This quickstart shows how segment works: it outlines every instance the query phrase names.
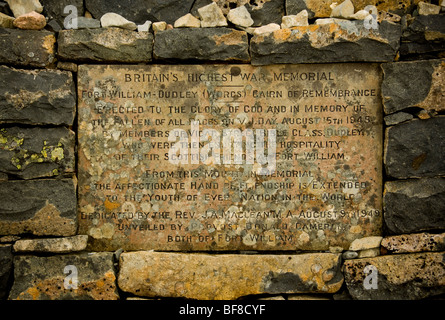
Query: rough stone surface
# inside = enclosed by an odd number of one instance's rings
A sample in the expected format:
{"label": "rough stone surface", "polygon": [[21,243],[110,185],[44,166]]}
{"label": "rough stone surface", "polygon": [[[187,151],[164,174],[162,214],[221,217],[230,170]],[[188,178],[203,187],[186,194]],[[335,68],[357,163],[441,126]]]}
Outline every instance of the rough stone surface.
{"label": "rough stone surface", "polygon": [[315,63],[365,61],[376,62],[393,61],[399,46],[400,26],[383,21],[378,30],[367,30],[361,21],[337,20],[334,24],[314,25],[302,27],[296,27],[292,30],[286,29],[278,30],[270,34],[255,36],[251,39],[251,49],[252,63],[257,65],[279,63]]}
{"label": "rough stone surface", "polygon": [[[421,299],[445,293],[445,279],[444,252],[438,253],[427,253],[407,254],[383,256],[372,258],[348,260],[344,262],[344,269],[345,281],[350,294],[354,299],[365,300],[369,299],[374,300],[410,300]],[[377,288],[366,289],[364,286],[365,279],[368,274],[364,272],[365,267],[370,265],[374,266],[378,274],[376,284]]]}
{"label": "rough stone surface", "polygon": [[54,70],[24,70],[11,68],[4,66],[0,66],[0,123],[17,123],[39,125],[45,124],[54,125],[72,125],[74,120],[76,104],[76,93],[72,75],[70,72]]}
{"label": "rough stone surface", "polygon": [[269,34],[275,31],[280,30],[280,25],[279,25],[275,23],[271,23],[254,29],[253,34],[256,35],[262,35]]}
{"label": "rough stone surface", "polygon": [[382,64],[384,75],[382,86],[382,91],[385,113],[390,114],[411,107],[419,107],[428,110],[442,111],[445,110],[445,93],[443,89],[445,86],[445,60],[431,60],[407,62],[398,62]]}
{"label": "rough stone surface", "polygon": [[13,28],[13,24],[14,18],[5,14],[4,14],[0,12],[0,27],[5,28]]}
{"label": "rough stone surface", "polygon": [[190,10],[195,0],[113,0],[85,0],[85,7],[96,19],[100,19],[102,15],[109,12],[113,12],[121,15],[127,19],[133,21],[137,24],[142,24],[149,20],[154,22],[159,21],[165,21],[168,23],[172,24],[180,17],[190,12]]}
{"label": "rough stone surface", "polygon": [[64,127],[47,128],[39,127],[24,128],[16,127],[0,128],[0,172],[24,179],[31,179],[55,176],[74,172],[75,164],[75,156],[74,151],[75,139],[74,132]]}
{"label": "rough stone surface", "polygon": [[0,28],[0,63],[22,66],[33,67],[47,67],[53,63],[55,59],[55,44],[56,40],[54,33],[43,30],[39,31],[35,30],[23,30]]}
{"label": "rough stone surface", "polygon": [[333,7],[331,12],[330,17],[339,18],[343,18],[347,19],[351,17],[354,13],[354,8],[353,4],[350,0],[346,0],[341,3]]}
{"label": "rough stone surface", "polygon": [[379,247],[381,242],[383,238],[380,236],[373,236],[369,237],[366,237],[358,239],[355,239],[351,244],[349,248],[349,250],[357,251],[362,250],[377,248]]}
{"label": "rough stone surface", "polygon": [[43,10],[42,14],[49,19],[57,21],[57,23],[63,26],[65,18],[71,13],[68,12],[64,12],[66,6],[70,5],[74,5],[77,9],[77,14],[78,18],[82,17],[85,12],[83,4],[84,0],[40,0],[40,2],[43,6]]}
{"label": "rough stone surface", "polygon": [[12,274],[13,270],[12,271],[13,264],[12,245],[0,245],[0,299],[4,299],[8,295],[9,289],[9,285],[10,275]]}
{"label": "rough stone surface", "polygon": [[423,2],[419,2],[418,7],[418,11],[419,15],[430,15],[439,14],[441,9],[442,8],[438,5],[436,5],[428,3],[421,1]]}
{"label": "rough stone surface", "polygon": [[101,26],[104,28],[113,27],[117,27],[130,30],[136,30],[137,26],[134,22],[130,21],[118,14],[110,12],[105,14],[100,18]]}
{"label": "rough stone surface", "polygon": [[0,195],[2,200],[0,203],[0,234],[5,235],[31,234],[41,236],[71,236],[75,234],[77,229],[76,194],[76,183],[71,179],[58,179],[44,180],[18,181],[10,181],[0,182]]}
{"label": "rough stone surface", "polygon": [[40,0],[6,0],[6,1],[9,5],[9,6],[15,17],[17,17],[30,12],[35,11],[40,14],[43,10],[43,7],[39,1]]}
{"label": "rough stone surface", "polygon": [[445,251],[445,233],[438,234],[422,233],[418,233],[414,234],[407,234],[390,236],[383,238],[381,244],[382,250],[385,254],[388,253],[407,253],[424,252]]}
{"label": "rough stone surface", "polygon": [[385,116],[384,118],[385,124],[388,126],[396,125],[397,124],[408,121],[413,119],[413,115],[408,113],[402,112],[398,112]]}
{"label": "rough stone surface", "polygon": [[[14,283],[9,296],[11,300],[114,300],[119,298],[115,282],[116,276],[113,264],[113,253],[84,253],[82,254],[73,254],[52,256],[48,257],[28,256],[16,256],[14,259]],[[77,270],[77,283],[68,281],[73,278],[73,271],[68,269],[64,271],[67,266],[74,266]],[[77,289],[69,286],[77,285]]]}
{"label": "rough stone surface", "polygon": [[370,249],[366,249],[358,251],[358,258],[366,258],[375,257],[380,255],[380,248],[372,248]]}
{"label": "rough stone surface", "polygon": [[14,252],[18,252],[22,253],[25,252],[66,253],[72,252],[81,251],[85,250],[87,246],[88,236],[86,235],[77,235],[77,236],[61,238],[34,239],[28,240],[17,240],[13,247]]}
{"label": "rough stone surface", "polygon": [[188,59],[219,61],[240,61],[247,62],[250,58],[248,50],[248,40],[246,32],[227,28],[191,28],[187,29],[174,29],[156,33],[154,48],[154,56],[160,59],[167,59],[190,60]]}
{"label": "rough stone surface", "polygon": [[31,12],[20,16],[19,16],[14,20],[13,25],[18,28],[20,29],[29,30],[39,30],[43,29],[46,25],[46,20],[44,16],[34,11]]}
{"label": "rough stone surface", "polygon": [[339,269],[340,254],[322,253],[295,255],[232,255],[228,254],[218,255],[165,253],[141,251],[124,253],[120,257],[120,271],[118,281],[119,286],[122,290],[140,296],[154,297],[156,296],[189,298],[194,299],[214,299],[229,300],[252,294],[309,293],[332,293],[338,291],[343,283],[343,279]]}
{"label": "rough stone surface", "polygon": [[426,177],[430,177],[445,174],[445,163],[443,160],[445,152],[445,117],[441,116],[424,120],[414,120],[390,127],[386,129],[384,162],[387,174],[392,177],[400,179]]}
{"label": "rough stone surface", "polygon": [[155,33],[159,31],[165,31],[167,28],[167,23],[164,21],[160,21],[158,22],[154,22],[152,25],[153,30]]}
{"label": "rough stone surface", "polygon": [[148,62],[152,60],[153,35],[147,32],[143,33],[117,28],[103,28],[99,29],[67,30],[59,32],[58,45],[58,54],[62,60],[75,60],[81,62],[120,62],[127,63]]}
{"label": "rough stone surface", "polygon": [[284,16],[282,19],[281,27],[282,29],[289,28],[299,26],[307,26],[309,25],[308,20],[308,15],[307,10],[304,10],[297,14],[298,15],[294,15]]}
{"label": "rough stone surface", "polygon": [[[288,15],[296,14],[304,9],[308,10],[310,19],[315,18],[320,18],[329,17],[332,10],[330,6],[334,3],[342,3],[342,1],[336,0],[285,0],[286,10]],[[393,13],[401,14],[409,12],[412,7],[412,0],[388,0],[384,1],[374,0],[351,0],[356,12],[357,11],[362,10],[368,5],[373,5],[377,7],[378,11],[387,11]]]}
{"label": "rough stone surface", "polygon": [[212,3],[210,4],[205,6],[198,9],[198,13],[201,19],[201,27],[205,28],[206,27],[223,27],[228,25],[227,21],[223,13],[219,7],[216,3]]}
{"label": "rough stone surface", "polygon": [[426,231],[430,230],[445,229],[445,221],[443,218],[443,213],[445,209],[445,178],[425,178],[425,179],[402,181],[390,181],[385,183],[384,200],[384,220],[389,234],[402,234]]}
{"label": "rough stone surface", "polygon": [[195,18],[192,14],[189,13],[184,16],[180,17],[179,19],[175,21],[174,26],[176,28],[186,27],[193,28],[199,28],[201,25],[201,23],[199,19]]}
{"label": "rough stone surface", "polygon": [[137,26],[138,33],[139,32],[147,32],[149,31],[151,26],[152,26],[152,22],[148,20],[143,24]]}
{"label": "rough stone surface", "polygon": [[280,24],[283,16],[285,15],[285,8],[284,1],[280,0],[257,0],[253,1],[246,1],[246,6],[251,15],[251,17],[254,21],[253,26],[262,26],[267,24],[272,23]]}
{"label": "rough stone surface", "polygon": [[93,18],[79,17],[77,19],[77,28],[80,29],[93,29],[100,28],[101,26],[101,24],[99,20]]}
{"label": "rough stone surface", "polygon": [[249,12],[245,6],[241,6],[230,10],[227,16],[228,21],[229,21],[234,24],[243,27],[248,27],[253,26],[254,22]]}
{"label": "rough stone surface", "polygon": [[406,60],[413,60],[415,59],[422,60],[438,58],[443,58],[445,50],[445,31],[444,14],[436,15],[416,16],[413,22],[408,25],[403,31],[401,39],[400,54],[401,59]]}

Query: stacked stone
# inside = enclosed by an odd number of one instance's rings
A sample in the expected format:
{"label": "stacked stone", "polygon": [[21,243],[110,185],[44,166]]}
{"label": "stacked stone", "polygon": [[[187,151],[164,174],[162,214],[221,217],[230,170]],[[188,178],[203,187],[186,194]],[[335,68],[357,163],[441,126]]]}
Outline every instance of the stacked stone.
{"label": "stacked stone", "polygon": [[[133,1],[131,6],[120,6],[119,1],[91,0],[8,0],[0,5],[0,299],[119,299],[117,288],[127,293],[147,297],[182,297],[200,299],[232,299],[255,294],[291,299],[303,298],[299,294],[319,294],[308,298],[399,299],[421,299],[445,293],[444,275],[445,221],[443,216],[445,199],[445,147],[444,98],[445,50],[444,7],[414,0],[394,1],[376,1],[377,16],[370,15],[363,0],[347,0],[337,5],[332,1],[289,0],[284,1],[200,0]],[[332,248],[331,252],[284,255],[238,254],[199,254],[152,252],[88,252],[88,236],[77,234],[76,174],[74,124],[77,96],[74,81],[79,63],[151,63],[155,60],[170,63],[181,61],[220,62],[240,62],[258,65],[277,63],[333,63],[350,62],[381,63],[383,75],[382,92],[385,129],[384,164],[387,178],[384,194],[384,229],[381,235],[354,240],[348,248]],[[73,272],[75,268],[79,283],[65,282]],[[74,7],[76,19],[69,18],[68,4]]]}

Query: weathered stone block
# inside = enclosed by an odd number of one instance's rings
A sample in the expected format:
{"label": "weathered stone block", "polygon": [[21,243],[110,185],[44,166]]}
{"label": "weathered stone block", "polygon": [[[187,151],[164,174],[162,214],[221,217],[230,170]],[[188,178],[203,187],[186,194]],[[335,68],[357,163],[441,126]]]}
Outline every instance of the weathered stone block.
{"label": "weathered stone block", "polygon": [[55,57],[55,45],[56,39],[54,33],[43,30],[22,30],[16,29],[0,28],[0,64],[7,64],[32,67],[46,67],[54,63]]}
{"label": "weathered stone block", "polygon": [[0,182],[0,197],[2,200],[0,203],[0,235],[7,235],[30,234],[42,236],[70,236],[75,234],[77,229],[76,194],[76,184],[74,180],[70,179],[52,180],[10,181]]}
{"label": "weathered stone block", "polygon": [[4,299],[7,295],[9,290],[9,280],[12,273],[13,261],[12,249],[12,245],[0,245],[0,299]]}
{"label": "weathered stone block", "polygon": [[4,66],[0,66],[0,123],[17,123],[38,125],[43,124],[72,126],[76,108],[76,96],[75,87],[71,73],[55,70],[22,70],[11,68]]}
{"label": "weathered stone block", "polygon": [[26,179],[31,179],[45,177],[56,176],[61,174],[74,172],[75,164],[75,156],[74,152],[75,138],[74,132],[64,127],[47,128],[37,127],[28,128],[12,127],[0,129],[0,172]]}
{"label": "weathered stone block", "polygon": [[13,247],[15,252],[39,252],[66,253],[85,250],[87,246],[88,236],[86,235],[76,235],[78,236],[59,238],[36,239],[24,240],[20,240],[16,241]]}
{"label": "weathered stone block", "polygon": [[188,29],[176,29],[168,30],[156,33],[154,45],[154,56],[159,59],[200,60],[223,61],[241,61],[246,62],[250,60],[248,49],[248,38],[246,32],[227,28],[192,28]]}
{"label": "weathered stone block", "polygon": [[332,293],[338,291],[343,283],[343,279],[339,270],[340,254],[322,253],[295,255],[215,255],[166,253],[142,251],[125,253],[120,256],[120,271],[118,281],[119,287],[124,291],[147,297],[161,296],[166,297],[179,297],[208,300],[216,299],[227,300],[253,294],[308,293]]}
{"label": "weathered stone block", "polygon": [[384,199],[384,220],[389,234],[400,234],[417,232],[430,230],[445,229],[445,221],[443,218],[443,213],[445,209],[445,178],[425,178],[419,180],[397,181],[390,181],[385,184]]}
{"label": "weathered stone block", "polygon": [[414,234],[408,234],[389,236],[382,239],[381,246],[383,251],[393,253],[410,253],[430,251],[445,251],[445,233],[438,234],[420,233]]}
{"label": "weathered stone block", "polygon": [[73,60],[81,62],[121,62],[128,63],[149,62],[152,58],[153,34],[146,32],[139,32],[117,28],[103,28],[99,29],[65,30],[59,32],[58,43],[58,55],[63,60]]}
{"label": "weathered stone block", "polygon": [[436,15],[417,16],[411,24],[403,31],[401,39],[400,54],[401,58],[406,60],[419,59],[430,59],[443,57],[445,49],[445,22],[444,24],[445,14]]}
{"label": "weathered stone block", "polygon": [[[345,281],[348,288],[349,292],[354,299],[367,300],[365,299],[380,300],[410,300],[421,299],[445,293],[445,283],[444,252],[438,253],[424,253],[383,256],[371,258],[348,260],[344,262],[344,269]],[[374,275],[370,275],[370,271],[365,271],[365,268],[371,265],[374,267]],[[367,287],[364,283],[368,284],[367,276],[374,278],[368,283],[374,287]]]}
{"label": "weathered stone block", "polygon": [[445,174],[445,162],[443,161],[445,153],[445,117],[436,117],[424,120],[414,120],[397,125],[386,129],[385,140],[385,148],[384,162],[387,174],[392,177],[400,179],[424,177],[430,177]]}
{"label": "weathered stone block", "polygon": [[393,61],[399,46],[400,26],[395,24],[383,21],[378,30],[366,29],[361,21],[335,20],[334,24],[312,25],[278,30],[272,33],[256,35],[252,38],[250,46],[252,58],[252,64],[258,65],[278,63],[312,63],[345,62],[363,61],[368,62],[378,62]]}
{"label": "weathered stone block", "polygon": [[110,12],[118,13],[129,20],[142,25],[146,20],[155,21],[165,21],[168,23],[173,24],[175,20],[189,12],[195,0],[113,0],[85,0],[85,7],[95,18],[100,19],[103,14]]}
{"label": "weathered stone block", "polygon": [[256,0],[254,1],[246,1],[246,6],[254,22],[253,26],[261,26],[266,25],[270,23],[275,23],[280,24],[283,16],[285,15],[285,6],[284,1],[280,0]]}
{"label": "weathered stone block", "polygon": [[56,20],[62,27],[64,24],[64,20],[70,13],[64,13],[65,6],[71,5],[75,6],[77,10],[77,16],[80,17],[84,15],[84,11],[83,0],[40,0],[40,2],[43,6],[43,13],[47,18],[51,20]]}
{"label": "weathered stone block", "polygon": [[[47,257],[27,256],[16,256],[14,259],[14,283],[9,296],[9,300],[92,300],[115,300],[119,298],[115,281],[116,277],[113,264],[113,253],[86,253],[82,254],[59,255]],[[73,270],[77,270],[75,274]]]}
{"label": "weathered stone block", "polygon": [[411,107],[419,107],[428,110],[433,110],[440,111],[445,110],[445,97],[443,90],[445,83],[445,60],[424,60],[426,61],[405,62],[387,63],[382,65],[384,76],[382,84],[382,92],[385,112],[389,114]]}

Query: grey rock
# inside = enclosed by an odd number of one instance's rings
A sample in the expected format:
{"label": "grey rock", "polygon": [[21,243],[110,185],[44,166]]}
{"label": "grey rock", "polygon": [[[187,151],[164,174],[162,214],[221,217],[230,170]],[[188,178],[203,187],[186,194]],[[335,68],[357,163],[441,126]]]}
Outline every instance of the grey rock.
{"label": "grey rock", "polygon": [[136,30],[137,26],[134,22],[130,21],[118,14],[110,12],[105,14],[100,18],[101,26],[104,28],[113,27],[117,27],[130,30]]}
{"label": "grey rock", "polygon": [[128,63],[149,62],[152,58],[153,34],[146,32],[142,33],[118,28],[102,28],[98,29],[64,30],[59,33],[58,42],[58,55],[63,60],[83,62],[121,62]]}
{"label": "grey rock", "polygon": [[47,67],[54,63],[55,59],[55,45],[56,39],[54,33],[44,30],[22,30],[16,29],[0,28],[0,64],[6,64],[31,67]]}
{"label": "grey rock", "polygon": [[203,7],[199,8],[198,9],[198,13],[200,17],[201,21],[201,27],[205,28],[206,27],[223,27],[228,25],[227,21],[222,11],[216,3],[212,2],[212,3]]}
{"label": "grey rock", "polygon": [[52,32],[54,32],[56,33],[63,29],[62,25],[60,24],[55,20],[51,20],[47,22],[46,29]]}
{"label": "grey rock", "polygon": [[285,0],[285,4],[286,14],[289,15],[295,15],[304,10],[307,10],[308,14],[308,18],[311,19],[315,17],[315,13],[307,7],[306,2],[305,0]]}
{"label": "grey rock", "polygon": [[445,153],[445,117],[441,116],[424,120],[414,120],[390,127],[386,128],[384,154],[384,163],[387,175],[391,177],[400,179],[426,177],[431,177],[445,174],[445,162],[443,161]]}
{"label": "grey rock", "polygon": [[250,58],[248,50],[248,40],[246,32],[227,28],[187,28],[185,29],[176,29],[168,30],[156,33],[154,48],[154,56],[160,59],[197,60],[226,61],[249,61]]}
{"label": "grey rock", "polygon": [[40,2],[43,6],[43,15],[51,20],[55,20],[62,26],[64,25],[64,21],[66,17],[71,14],[68,12],[64,14],[65,6],[72,5],[77,8],[77,16],[79,17],[83,16],[85,11],[83,4],[83,0],[40,0]]}
{"label": "grey rock", "polygon": [[31,234],[39,236],[70,236],[75,235],[77,228],[77,209],[76,184],[73,179],[41,179],[26,181],[21,180],[0,182],[0,197],[2,200],[0,203],[0,234],[5,235],[10,235]]}
{"label": "grey rock", "polygon": [[101,24],[99,20],[93,18],[79,17],[78,17],[77,21],[78,29],[96,29],[101,27]]}
{"label": "grey rock", "polygon": [[246,6],[254,22],[252,26],[261,26],[266,25],[270,23],[274,23],[281,24],[282,18],[285,14],[285,6],[284,1],[280,0],[273,0],[265,1],[257,0],[255,1],[249,1]]}
{"label": "grey rock", "polygon": [[442,90],[445,83],[445,77],[442,65],[445,64],[445,60],[424,60],[426,61],[403,62],[386,63],[381,65],[384,75],[382,86],[382,93],[385,113],[390,114],[408,108],[416,106],[439,111],[445,109],[445,99]]}
{"label": "grey rock", "polygon": [[413,115],[403,112],[396,112],[398,113],[391,114],[384,117],[385,124],[388,126],[396,125],[397,124],[408,121],[413,119]]}
{"label": "grey rock", "polygon": [[9,285],[10,275],[12,275],[13,260],[12,249],[12,245],[0,245],[0,299],[4,299],[7,295],[9,291]]}
{"label": "grey rock", "polygon": [[403,31],[401,39],[400,56],[402,60],[410,60],[419,59],[417,60],[431,59],[443,57],[443,53],[445,50],[445,22],[444,24],[445,14],[440,14],[438,15],[416,16],[413,22]]}
{"label": "grey rock", "polygon": [[136,23],[137,24],[142,24],[149,20],[153,22],[160,21],[165,21],[170,24],[172,24],[180,17],[190,12],[194,0],[85,0],[85,7],[96,19],[100,19],[102,15],[109,12],[113,12],[121,15],[127,19]]}
{"label": "grey rock", "polygon": [[75,168],[75,156],[74,152],[75,136],[72,131],[64,127],[47,128],[41,127],[22,128],[18,127],[10,127],[0,129],[0,171],[9,175],[23,179],[31,179],[56,176],[66,174],[73,173]]}
{"label": "grey rock", "polygon": [[431,230],[445,229],[445,219],[443,219],[443,213],[445,210],[445,178],[425,178],[423,179],[401,181],[389,181],[385,183],[384,200],[384,220],[388,234],[402,234],[419,232]]}
{"label": "grey rock", "polygon": [[443,252],[439,253],[423,253],[379,256],[378,257],[348,260],[344,262],[344,273],[346,286],[353,299],[364,300],[416,300],[431,297],[445,293],[445,287],[442,282],[445,276],[445,270],[443,263],[445,257]]}
{"label": "grey rock", "polygon": [[255,36],[251,39],[250,46],[253,65],[262,65],[278,63],[317,63],[340,62],[356,62],[360,61],[375,62],[393,61],[398,49],[401,30],[399,25],[383,21],[380,25],[378,30],[367,30],[364,26],[362,21],[337,20],[333,29],[330,25],[321,25],[315,31],[309,26],[304,29],[292,30],[289,35],[289,30],[279,30],[267,35]]}
{"label": "grey rock", "polygon": [[23,300],[115,300],[119,298],[115,281],[116,276],[113,264],[113,253],[104,252],[102,253],[89,253],[60,255],[47,257],[27,256],[16,256],[14,259],[14,281],[13,286],[9,295],[10,300],[18,299]]}
{"label": "grey rock", "polygon": [[17,123],[39,125],[45,124],[54,125],[65,125],[69,126],[73,124],[76,108],[76,94],[74,82],[71,72],[52,70],[24,70],[16,69],[4,66],[0,66],[0,123]]}

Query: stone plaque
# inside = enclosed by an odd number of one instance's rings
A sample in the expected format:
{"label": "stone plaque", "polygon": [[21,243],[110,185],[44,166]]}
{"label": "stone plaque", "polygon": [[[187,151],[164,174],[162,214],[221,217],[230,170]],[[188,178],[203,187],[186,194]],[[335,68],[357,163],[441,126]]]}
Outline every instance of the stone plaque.
{"label": "stone plaque", "polygon": [[337,245],[346,250],[354,239],[382,233],[382,110],[380,94],[381,73],[378,64],[352,64],[276,65],[257,67],[249,65],[166,65],[80,66],[78,75],[79,203],[79,232],[90,236],[89,247],[94,250],[193,250],[200,251],[235,250],[326,250]]}

